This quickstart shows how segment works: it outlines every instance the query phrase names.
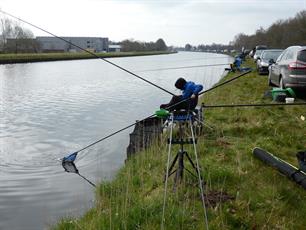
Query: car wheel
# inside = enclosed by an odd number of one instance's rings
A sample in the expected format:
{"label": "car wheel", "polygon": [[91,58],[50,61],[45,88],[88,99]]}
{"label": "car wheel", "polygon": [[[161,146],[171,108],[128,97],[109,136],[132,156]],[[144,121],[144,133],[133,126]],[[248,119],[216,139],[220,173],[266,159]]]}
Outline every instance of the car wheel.
{"label": "car wheel", "polygon": [[283,83],[283,79],[284,78],[280,77],[279,86],[281,89],[285,89],[284,82]]}
{"label": "car wheel", "polygon": [[269,70],[268,79],[268,86],[276,86],[272,83],[271,78],[271,74]]}
{"label": "car wheel", "polygon": [[274,86],[274,85],[271,81],[270,76],[268,76],[268,86]]}

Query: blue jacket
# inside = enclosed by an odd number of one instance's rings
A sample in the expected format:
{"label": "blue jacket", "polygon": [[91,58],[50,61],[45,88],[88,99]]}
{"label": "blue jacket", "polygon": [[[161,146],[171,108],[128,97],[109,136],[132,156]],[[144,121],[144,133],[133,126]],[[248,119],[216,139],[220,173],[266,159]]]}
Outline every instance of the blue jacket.
{"label": "blue jacket", "polygon": [[241,68],[240,67],[242,63],[242,59],[240,57],[236,57],[234,63],[233,63],[237,68]]}
{"label": "blue jacket", "polygon": [[182,99],[186,99],[191,97],[193,93],[194,94],[197,95],[203,88],[203,86],[199,84],[198,85],[191,81],[190,81],[186,83],[183,89],[182,95]]}

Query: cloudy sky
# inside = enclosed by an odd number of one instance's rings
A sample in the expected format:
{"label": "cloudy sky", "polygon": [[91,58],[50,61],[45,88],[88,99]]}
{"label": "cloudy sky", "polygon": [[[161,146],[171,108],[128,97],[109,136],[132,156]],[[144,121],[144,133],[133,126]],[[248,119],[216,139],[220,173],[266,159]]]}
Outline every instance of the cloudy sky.
{"label": "cloudy sky", "polygon": [[[0,9],[30,22],[59,36],[89,36],[108,37],[112,40],[119,41],[132,38],[142,41],[155,41],[159,38],[163,38],[168,45],[183,46],[187,43],[194,45],[203,44],[219,43],[228,44],[237,33],[253,34],[261,26],[266,29],[276,20],[294,17],[296,13],[306,9],[306,0],[0,0]],[[33,31],[36,36],[48,35],[31,27],[25,26]]]}

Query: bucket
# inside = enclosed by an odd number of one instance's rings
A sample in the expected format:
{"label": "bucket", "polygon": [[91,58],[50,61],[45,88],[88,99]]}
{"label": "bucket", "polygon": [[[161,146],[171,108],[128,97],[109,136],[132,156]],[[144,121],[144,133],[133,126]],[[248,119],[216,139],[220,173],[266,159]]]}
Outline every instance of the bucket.
{"label": "bucket", "polygon": [[296,99],[289,97],[288,97],[285,99],[286,103],[294,103],[294,100]]}

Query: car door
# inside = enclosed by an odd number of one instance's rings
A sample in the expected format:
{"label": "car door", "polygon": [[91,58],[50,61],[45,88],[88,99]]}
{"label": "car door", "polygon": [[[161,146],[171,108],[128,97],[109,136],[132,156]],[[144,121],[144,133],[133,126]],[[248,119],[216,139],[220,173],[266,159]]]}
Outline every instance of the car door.
{"label": "car door", "polygon": [[286,55],[287,51],[286,49],[277,59],[275,63],[271,65],[270,70],[270,80],[273,84],[278,85],[279,83],[280,68],[280,64],[284,56]]}
{"label": "car door", "polygon": [[293,61],[294,57],[294,47],[291,47],[286,53],[279,64],[280,73],[279,74],[278,83],[280,80],[280,76],[282,76],[283,80],[287,78],[288,78],[289,74],[289,68],[288,70],[289,63]]}

